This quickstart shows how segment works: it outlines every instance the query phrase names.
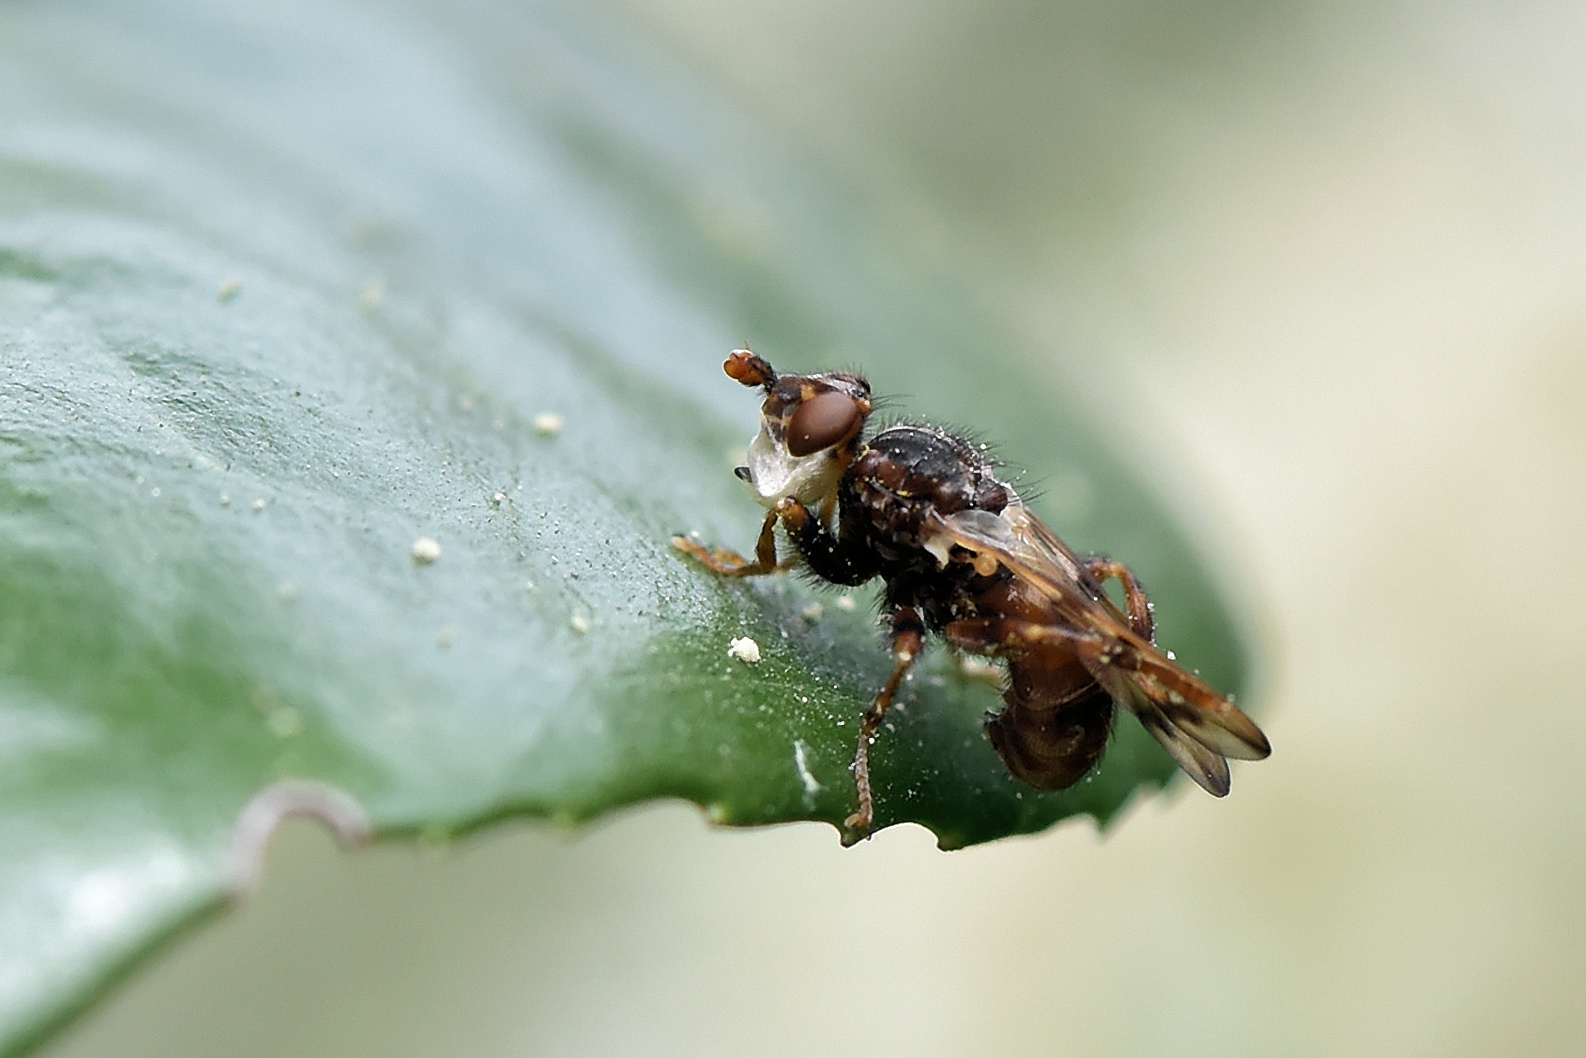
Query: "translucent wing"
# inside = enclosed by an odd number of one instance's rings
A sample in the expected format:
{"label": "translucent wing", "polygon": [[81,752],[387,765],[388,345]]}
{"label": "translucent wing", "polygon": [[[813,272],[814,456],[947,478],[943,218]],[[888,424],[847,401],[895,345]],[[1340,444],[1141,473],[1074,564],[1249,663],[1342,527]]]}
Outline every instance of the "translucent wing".
{"label": "translucent wing", "polygon": [[944,543],[963,548],[980,571],[989,572],[991,558],[1050,600],[1056,619],[1045,631],[1068,646],[1117,703],[1131,710],[1187,774],[1208,792],[1221,797],[1229,791],[1229,774],[1225,758],[1261,760],[1270,754],[1270,744],[1258,727],[1227,698],[1167,657],[1147,638],[1137,633],[1079,558],[1043,523],[1016,500],[999,515],[981,509],[929,515],[927,529],[937,554],[950,554]]}

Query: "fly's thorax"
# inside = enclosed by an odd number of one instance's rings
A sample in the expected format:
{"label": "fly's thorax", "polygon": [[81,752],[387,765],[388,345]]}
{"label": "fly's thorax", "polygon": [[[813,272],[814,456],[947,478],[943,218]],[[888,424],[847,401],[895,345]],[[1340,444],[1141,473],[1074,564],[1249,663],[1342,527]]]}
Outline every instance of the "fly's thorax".
{"label": "fly's thorax", "polygon": [[931,504],[940,515],[971,509],[1000,513],[1013,498],[1012,490],[997,478],[990,462],[966,440],[939,428],[901,424],[883,431],[870,440],[858,471],[903,501]]}
{"label": "fly's thorax", "polygon": [[891,427],[872,438],[858,457],[850,476],[857,507],[863,509],[878,533],[906,546],[931,553],[938,566],[946,567],[953,543],[929,530],[930,516],[949,516],[964,513],[983,513],[985,518],[995,520],[1016,499],[1011,489],[997,479],[988,461],[962,438],[935,428],[908,425]]}

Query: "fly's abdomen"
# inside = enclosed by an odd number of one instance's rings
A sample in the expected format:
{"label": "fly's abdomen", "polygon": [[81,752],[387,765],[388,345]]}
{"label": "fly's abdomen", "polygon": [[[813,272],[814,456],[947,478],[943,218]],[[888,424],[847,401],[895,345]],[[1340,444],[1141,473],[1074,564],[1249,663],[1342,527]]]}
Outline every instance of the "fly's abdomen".
{"label": "fly's abdomen", "polygon": [[1075,657],[1051,651],[1033,651],[1009,660],[1009,689],[1004,693],[1005,710],[986,719],[985,731],[1014,778],[1039,789],[1065,789],[1075,784],[1093,767],[1105,750],[1116,708],[1110,695],[1092,679]]}

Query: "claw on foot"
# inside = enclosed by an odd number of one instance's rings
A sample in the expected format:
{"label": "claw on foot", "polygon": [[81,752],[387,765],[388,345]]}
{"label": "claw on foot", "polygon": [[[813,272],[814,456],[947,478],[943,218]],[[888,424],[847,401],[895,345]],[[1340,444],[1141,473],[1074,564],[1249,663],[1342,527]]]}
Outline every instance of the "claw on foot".
{"label": "claw on foot", "polygon": [[872,835],[873,818],[870,813],[856,812],[844,820],[841,842],[844,847],[851,847],[861,841],[869,839]]}
{"label": "claw on foot", "polygon": [[738,575],[751,564],[737,553],[725,548],[708,548],[694,540],[679,535],[672,537],[670,542],[675,549],[691,557],[713,571],[725,575]]}

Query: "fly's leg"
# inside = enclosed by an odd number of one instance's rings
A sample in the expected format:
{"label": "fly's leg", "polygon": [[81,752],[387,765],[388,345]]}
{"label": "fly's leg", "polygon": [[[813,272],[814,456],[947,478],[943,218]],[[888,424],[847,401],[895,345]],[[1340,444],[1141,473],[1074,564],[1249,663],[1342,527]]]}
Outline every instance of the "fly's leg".
{"label": "fly's leg", "polygon": [[1021,650],[1037,644],[1052,643],[1065,643],[1077,649],[1083,644],[1100,641],[1097,637],[1089,633],[1023,619],[1004,617],[959,619],[948,624],[941,630],[943,638],[960,649],[976,655],[1016,657]]}
{"label": "fly's leg", "polygon": [[877,559],[867,549],[834,536],[823,521],[798,499],[787,496],[766,516],[757,542],[755,561],[750,561],[728,549],[710,549],[683,536],[672,537],[673,546],[694,558],[713,571],[723,576],[757,576],[787,568],[787,563],[777,563],[775,528],[780,521],[793,545],[813,573],[825,580],[842,585],[859,585],[877,574]]}
{"label": "fly's leg", "polygon": [[998,648],[1017,645],[1008,641],[1004,628],[1009,622],[1009,618],[977,618],[956,620],[942,628],[942,636],[951,645],[971,655],[990,656],[996,654]]}
{"label": "fly's leg", "polygon": [[[826,523],[797,498],[787,496],[763,520],[753,562],[727,549],[711,549],[683,536],[672,537],[672,545],[719,575],[737,577],[763,575],[785,568],[777,562],[775,530],[779,521],[810,571],[825,580],[842,585],[859,585],[877,575],[878,559],[865,548],[833,534]],[[843,842],[849,846],[870,835],[874,817],[874,798],[870,780],[869,748],[907,672],[923,646],[924,624],[917,612],[908,606],[893,613],[891,639],[894,658],[893,672],[864,715],[853,765],[858,803],[857,811],[845,820]]]}
{"label": "fly's leg", "polygon": [[878,573],[879,563],[874,551],[834,535],[828,528],[825,520],[819,518],[797,499],[789,497],[780,502],[777,509],[782,524],[809,569],[823,580],[842,585],[859,585],[873,578]]}
{"label": "fly's leg", "polygon": [[1087,572],[1101,584],[1110,579],[1117,579],[1124,589],[1127,613],[1133,631],[1150,643],[1154,637],[1154,617],[1151,605],[1144,591],[1132,572],[1122,563],[1109,558],[1098,556],[1086,560]]}
{"label": "fly's leg", "polygon": [[713,571],[724,576],[756,576],[778,571],[775,536],[774,530],[778,519],[778,511],[774,510],[765,517],[756,545],[756,558],[752,562],[728,549],[710,549],[684,536],[674,536],[671,541],[674,547],[695,559]]}
{"label": "fly's leg", "polygon": [[1022,652],[1032,647],[1053,644],[1061,645],[1081,658],[1093,659],[1105,664],[1124,663],[1123,653],[1102,636],[1061,625],[1005,617],[962,619],[949,623],[940,632],[948,643],[971,654],[1006,657],[1015,662]]}
{"label": "fly's leg", "polygon": [[894,664],[892,673],[865,713],[860,729],[856,753],[852,767],[858,800],[857,810],[845,820],[842,842],[848,847],[869,836],[874,822],[874,800],[870,777],[869,756],[870,746],[906,674],[923,647],[924,625],[918,613],[911,607],[901,607],[893,613],[891,638]]}
{"label": "fly's leg", "polygon": [[[1010,618],[986,619],[981,618],[952,621],[941,632],[949,643],[972,653],[985,654],[1019,650],[1043,644],[1061,644],[1081,658],[1124,671],[1136,671],[1142,667],[1142,655],[1116,639],[1061,624],[1050,624]],[[1128,621],[1133,632],[1148,642],[1153,642],[1154,618],[1149,601],[1131,571],[1121,563],[1105,558],[1091,558],[1086,563],[1087,571],[1100,582],[1116,578],[1124,587]]]}

